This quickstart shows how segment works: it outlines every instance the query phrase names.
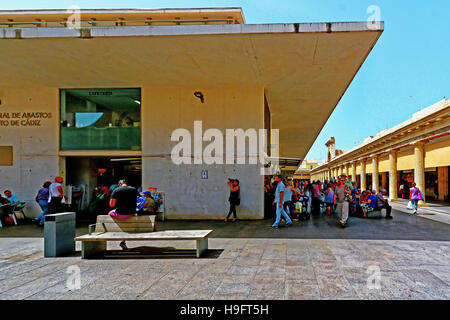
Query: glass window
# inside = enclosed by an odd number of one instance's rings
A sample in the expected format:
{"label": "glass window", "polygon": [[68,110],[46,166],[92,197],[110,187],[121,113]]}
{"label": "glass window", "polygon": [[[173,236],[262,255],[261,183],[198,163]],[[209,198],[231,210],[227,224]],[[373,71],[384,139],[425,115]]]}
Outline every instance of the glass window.
{"label": "glass window", "polygon": [[61,150],[141,150],[140,110],[141,98],[140,89],[75,89],[73,90],[61,90]]}

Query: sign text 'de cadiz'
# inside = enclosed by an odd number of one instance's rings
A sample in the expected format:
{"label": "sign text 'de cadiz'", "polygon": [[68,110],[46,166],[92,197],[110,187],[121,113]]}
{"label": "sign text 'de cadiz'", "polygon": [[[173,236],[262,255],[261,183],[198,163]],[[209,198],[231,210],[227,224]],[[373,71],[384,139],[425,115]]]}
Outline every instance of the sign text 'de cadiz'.
{"label": "sign text 'de cadiz'", "polygon": [[0,127],[17,127],[38,126],[42,126],[42,120],[48,119],[52,118],[52,112],[0,112]]}

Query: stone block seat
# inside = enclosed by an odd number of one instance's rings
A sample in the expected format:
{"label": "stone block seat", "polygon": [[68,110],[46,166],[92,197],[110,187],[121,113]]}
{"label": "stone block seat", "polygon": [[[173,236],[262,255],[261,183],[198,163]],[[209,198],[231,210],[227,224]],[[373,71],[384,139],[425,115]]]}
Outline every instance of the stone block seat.
{"label": "stone block seat", "polygon": [[367,213],[367,218],[372,219],[379,219],[385,217],[386,217],[386,209],[382,208],[384,209],[375,209],[374,211],[368,212]]}

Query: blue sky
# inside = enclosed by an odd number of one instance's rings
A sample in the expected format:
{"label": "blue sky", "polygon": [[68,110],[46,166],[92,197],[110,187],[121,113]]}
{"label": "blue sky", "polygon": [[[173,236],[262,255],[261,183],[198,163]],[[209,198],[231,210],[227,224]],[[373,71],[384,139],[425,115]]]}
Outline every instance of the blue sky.
{"label": "blue sky", "polygon": [[76,5],[82,8],[145,8],[212,7],[235,6],[242,7],[247,23],[314,22],[347,21],[366,21],[369,16],[366,11],[371,4],[380,7],[381,20],[385,21],[385,31],[346,92],[321,132],[307,156],[310,159],[326,159],[326,149],[324,144],[330,136],[335,136],[338,149],[350,149],[361,143],[365,137],[375,134],[379,131],[393,126],[410,118],[412,114],[440,100],[445,96],[450,99],[450,0],[444,0],[278,0],[210,1],[192,0],[188,1],[178,0],[155,1],[133,0],[44,0],[0,1],[0,9],[66,8],[72,5]]}

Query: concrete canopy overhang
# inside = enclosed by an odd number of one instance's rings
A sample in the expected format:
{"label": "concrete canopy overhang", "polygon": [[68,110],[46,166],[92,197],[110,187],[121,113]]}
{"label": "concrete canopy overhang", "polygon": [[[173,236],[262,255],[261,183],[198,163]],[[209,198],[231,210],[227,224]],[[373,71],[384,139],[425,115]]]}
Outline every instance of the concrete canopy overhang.
{"label": "concrete canopy overhang", "polygon": [[[137,20],[151,20],[158,23],[169,20],[178,20],[184,23],[188,20],[201,20],[207,19],[205,22],[209,24],[214,20],[227,18],[231,19],[234,23],[245,23],[243,12],[241,7],[224,7],[218,8],[210,7],[208,8],[171,8],[149,9],[142,8],[118,9],[79,9],[80,16],[80,20],[85,22],[88,21],[92,22],[99,21],[118,21],[122,20],[127,21],[128,25],[135,25]],[[75,7],[67,9],[48,9],[26,10],[0,10],[0,25],[4,24],[7,25],[12,22],[14,26],[24,26],[21,23],[41,22],[46,24],[55,26],[55,21],[61,26],[61,22],[66,21],[74,12]]]}
{"label": "concrete canopy overhang", "polygon": [[350,22],[346,23],[314,23],[296,24],[161,26],[117,27],[91,28],[86,39],[83,30],[63,28],[8,28],[0,29],[0,65],[3,75],[0,80],[0,88],[13,87],[54,87],[58,88],[119,87],[193,87],[197,88],[218,87],[264,87],[272,118],[272,129],[279,129],[280,156],[303,159],[327,120],[383,31],[383,23],[375,30],[369,29],[366,22]]}

